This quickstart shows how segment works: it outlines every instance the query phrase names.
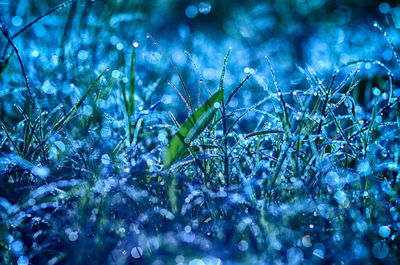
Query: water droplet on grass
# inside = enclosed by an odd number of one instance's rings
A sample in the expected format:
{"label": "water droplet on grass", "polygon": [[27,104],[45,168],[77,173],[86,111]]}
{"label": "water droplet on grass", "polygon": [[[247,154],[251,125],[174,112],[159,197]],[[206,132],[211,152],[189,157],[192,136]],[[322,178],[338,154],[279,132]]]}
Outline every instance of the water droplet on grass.
{"label": "water droplet on grass", "polygon": [[324,252],[320,249],[316,249],[313,251],[313,255],[321,259],[324,259]]}
{"label": "water droplet on grass", "polygon": [[192,19],[196,17],[198,13],[198,10],[196,6],[192,5],[188,6],[185,10],[185,14],[188,18],[192,18]]}
{"label": "water droplet on grass", "polygon": [[23,22],[21,17],[19,16],[14,16],[12,19],[12,24],[17,27],[21,26]]}
{"label": "water droplet on grass", "polygon": [[56,88],[49,82],[51,81],[46,80],[43,85],[41,89],[44,93],[49,94],[55,94],[56,92]]}
{"label": "water droplet on grass", "polygon": [[211,10],[211,5],[207,2],[200,2],[198,9],[200,13],[204,14],[208,14]]}
{"label": "water droplet on grass", "polygon": [[73,242],[77,240],[78,238],[78,232],[70,232],[68,236],[69,240]]}
{"label": "water droplet on grass", "polygon": [[193,260],[189,262],[189,265],[207,265],[200,259],[193,259]]}
{"label": "water droplet on grass", "polygon": [[375,87],[373,89],[373,93],[375,96],[379,96],[381,92],[380,89],[379,89]]}
{"label": "water droplet on grass", "polygon": [[116,48],[116,49],[120,51],[123,50],[124,46],[122,43],[117,43]]}
{"label": "water droplet on grass", "polygon": [[112,73],[112,77],[116,79],[118,79],[119,78],[121,73],[119,73],[121,72],[117,70],[113,70]]}
{"label": "water droplet on grass", "polygon": [[43,166],[35,166],[32,170],[32,172],[33,174],[42,178],[46,178],[48,176],[50,172],[48,168]]}
{"label": "water droplet on grass", "polygon": [[241,240],[238,244],[238,249],[242,251],[246,251],[248,249],[249,245],[247,241],[243,240]]}
{"label": "water droplet on grass", "polygon": [[78,56],[79,60],[83,61],[87,60],[89,55],[87,51],[85,50],[81,50],[78,52]]}
{"label": "water droplet on grass", "polygon": [[100,134],[102,138],[109,138],[111,135],[111,129],[109,127],[105,127],[101,129]]}
{"label": "water droplet on grass", "polygon": [[39,51],[38,50],[34,50],[31,52],[31,56],[35,58],[37,58],[39,55]]}
{"label": "water droplet on grass", "polygon": [[321,259],[324,259],[325,247],[322,243],[316,243],[314,247],[313,254],[315,256]]}
{"label": "water droplet on grass", "polygon": [[295,264],[300,264],[302,263],[304,259],[304,255],[301,249],[292,247],[288,250],[286,254],[287,256],[288,264],[294,265]]}
{"label": "water droplet on grass", "polygon": [[328,172],[325,178],[326,182],[330,185],[335,186],[333,185],[338,185],[340,181],[339,175],[335,172],[331,172],[333,171],[329,172]]}
{"label": "water droplet on grass", "polygon": [[28,257],[24,256],[20,256],[17,261],[17,264],[20,265],[29,265],[29,261]]}
{"label": "water droplet on grass", "polygon": [[111,160],[108,154],[104,154],[101,158],[101,160],[102,164],[107,165],[109,165],[111,161]]}
{"label": "water droplet on grass", "polygon": [[143,251],[141,247],[133,247],[131,251],[131,256],[136,259],[138,259],[142,257],[143,253]]}
{"label": "water droplet on grass", "polygon": [[23,249],[23,245],[21,241],[14,241],[11,246],[12,250],[16,253],[22,252],[20,251]]}
{"label": "water droplet on grass", "polygon": [[64,143],[60,141],[56,141],[54,144],[57,148],[59,152],[63,153],[64,151],[65,153],[65,145]]}
{"label": "water droplet on grass", "polygon": [[384,2],[380,4],[379,7],[379,11],[383,14],[387,14],[390,10],[390,5],[386,2]]}
{"label": "water droplet on grass", "polygon": [[388,246],[384,243],[380,242],[376,243],[375,243],[372,249],[373,254],[376,258],[381,259],[385,258],[388,254],[389,250]]}
{"label": "water droplet on grass", "polygon": [[347,208],[349,206],[350,202],[347,197],[346,193],[344,191],[340,190],[339,190],[335,193],[334,197],[341,208]]}
{"label": "water droplet on grass", "polygon": [[384,238],[388,237],[390,235],[391,231],[389,227],[387,226],[381,226],[379,229],[379,235],[383,237]]}

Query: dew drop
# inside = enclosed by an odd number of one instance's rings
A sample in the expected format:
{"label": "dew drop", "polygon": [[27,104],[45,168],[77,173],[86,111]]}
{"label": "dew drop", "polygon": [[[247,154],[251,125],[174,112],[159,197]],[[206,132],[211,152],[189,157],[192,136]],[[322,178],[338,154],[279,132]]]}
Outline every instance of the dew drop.
{"label": "dew drop", "polygon": [[39,51],[37,50],[33,50],[31,54],[33,58],[34,57],[35,58],[39,56]]}
{"label": "dew drop", "polygon": [[89,55],[87,51],[85,50],[81,50],[78,52],[78,56],[79,60],[83,61],[87,60]]}
{"label": "dew drop", "polygon": [[17,27],[21,26],[23,22],[21,17],[19,16],[14,16],[12,19],[12,24]]}
{"label": "dew drop", "polygon": [[122,43],[117,43],[116,48],[116,49],[120,51],[123,50],[124,46]]}
{"label": "dew drop", "polygon": [[50,171],[47,167],[41,166],[36,166],[32,169],[32,173],[37,176],[41,178],[45,178],[49,175]]}
{"label": "dew drop", "polygon": [[324,259],[324,252],[320,249],[316,249],[313,251],[313,255],[321,259]]}
{"label": "dew drop", "polygon": [[21,251],[23,249],[23,245],[21,241],[14,241],[11,246],[12,250],[17,253]]}
{"label": "dew drop", "polygon": [[211,5],[207,2],[200,2],[198,9],[200,13],[204,14],[208,14],[211,10]]}
{"label": "dew drop", "polygon": [[335,172],[331,172],[333,171],[329,172],[328,172],[325,178],[326,182],[330,185],[335,186],[333,185],[338,185],[340,181],[339,175]]}
{"label": "dew drop", "polygon": [[198,10],[196,6],[192,5],[188,6],[185,10],[185,14],[187,17],[192,19],[196,17],[198,13]]}
{"label": "dew drop", "polygon": [[141,247],[133,247],[131,251],[131,256],[136,259],[138,259],[142,257],[143,253],[143,251]]}
{"label": "dew drop", "polygon": [[78,232],[70,232],[68,236],[69,240],[73,242],[77,240],[78,238]]}
{"label": "dew drop", "polygon": [[376,243],[375,243],[372,250],[373,254],[376,258],[381,259],[385,258],[388,254],[389,250],[388,246],[384,243],[380,242]]}
{"label": "dew drop", "polygon": [[238,249],[242,251],[244,251],[248,250],[249,245],[247,241],[243,240],[241,240],[238,244]]}
{"label": "dew drop", "polygon": [[42,88],[41,89],[44,93],[49,94],[55,94],[56,92],[56,88],[51,84],[49,80],[46,80],[43,84]]}
{"label": "dew drop", "polygon": [[29,265],[29,261],[28,257],[24,256],[20,256],[17,261],[17,264],[20,265]]}
{"label": "dew drop", "polygon": [[391,231],[389,227],[387,226],[381,226],[379,229],[379,235],[383,237],[384,238],[388,237],[390,235]]}
{"label": "dew drop", "polygon": [[101,158],[101,160],[102,164],[107,165],[109,165],[111,161],[111,160],[108,154],[104,154]]}
{"label": "dew drop", "polygon": [[200,259],[194,259],[190,261],[189,264],[190,265],[207,265]]}
{"label": "dew drop", "polygon": [[113,70],[112,73],[112,77],[116,79],[118,79],[119,78],[121,73],[119,73],[121,72],[117,70]]}

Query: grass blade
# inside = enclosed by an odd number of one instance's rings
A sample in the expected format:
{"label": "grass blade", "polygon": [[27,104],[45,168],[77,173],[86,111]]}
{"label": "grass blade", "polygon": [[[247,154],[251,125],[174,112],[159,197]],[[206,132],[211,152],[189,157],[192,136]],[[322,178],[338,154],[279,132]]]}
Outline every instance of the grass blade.
{"label": "grass blade", "polygon": [[212,120],[218,109],[215,105],[222,103],[224,90],[219,90],[214,94],[199,108],[189,116],[181,126],[179,130],[172,138],[167,148],[166,152],[164,156],[164,166],[168,167],[171,165],[182,156],[186,149],[195,138],[209,125]]}

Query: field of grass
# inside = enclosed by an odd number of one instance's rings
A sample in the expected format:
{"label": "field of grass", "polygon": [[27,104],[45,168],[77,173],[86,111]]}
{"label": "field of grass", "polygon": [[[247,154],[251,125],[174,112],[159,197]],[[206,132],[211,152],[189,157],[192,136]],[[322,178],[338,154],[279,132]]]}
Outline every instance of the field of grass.
{"label": "field of grass", "polygon": [[400,47],[400,7],[396,2],[305,0],[256,1],[104,0],[0,0],[0,196],[0,264],[152,264],[156,265],[317,264],[400,264],[400,108],[400,59],[396,52]]}

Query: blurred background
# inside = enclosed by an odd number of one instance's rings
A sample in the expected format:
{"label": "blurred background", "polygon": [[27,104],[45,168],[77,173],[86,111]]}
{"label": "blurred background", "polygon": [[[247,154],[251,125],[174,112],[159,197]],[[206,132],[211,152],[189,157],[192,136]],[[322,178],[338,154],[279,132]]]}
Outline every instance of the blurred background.
{"label": "blurred background", "polygon": [[[228,1],[179,1],[175,0],[137,1],[79,0],[47,18],[27,31],[15,41],[30,68],[28,73],[39,88],[45,80],[34,80],[39,74],[37,69],[65,65],[70,69],[79,65],[100,71],[105,68],[118,69],[124,60],[128,62],[133,43],[137,42],[139,86],[146,86],[160,79],[153,102],[172,91],[167,84],[167,80],[178,86],[178,79],[166,58],[150,39],[146,39],[146,33],[151,33],[174,62],[181,72],[191,91],[195,94],[199,79],[204,79],[213,89],[219,77],[224,55],[230,46],[232,49],[226,83],[228,87],[238,83],[250,70],[257,73],[251,87],[264,87],[270,84],[264,56],[269,55],[283,90],[288,90],[302,82],[297,66],[311,66],[318,74],[328,76],[338,67],[351,61],[366,58],[380,60],[390,66],[393,62],[393,54],[382,33],[373,26],[375,20],[385,30],[396,47],[399,43],[400,7],[397,1],[328,1],[324,0]],[[15,32],[28,22],[61,2],[45,0],[36,1],[15,0],[11,1],[1,0],[0,7],[2,17],[11,32]],[[70,73],[63,74],[63,82],[75,79]],[[190,53],[196,66],[191,64],[185,51]],[[61,55],[67,56],[69,60],[60,60]],[[1,39],[0,45],[5,45],[5,40]]]}

